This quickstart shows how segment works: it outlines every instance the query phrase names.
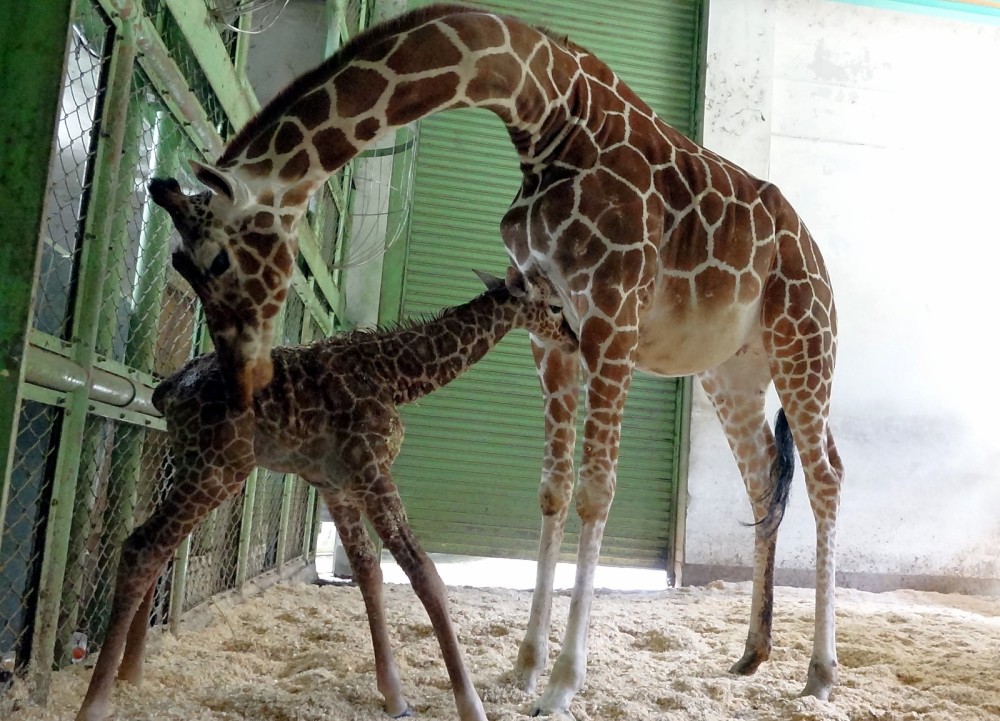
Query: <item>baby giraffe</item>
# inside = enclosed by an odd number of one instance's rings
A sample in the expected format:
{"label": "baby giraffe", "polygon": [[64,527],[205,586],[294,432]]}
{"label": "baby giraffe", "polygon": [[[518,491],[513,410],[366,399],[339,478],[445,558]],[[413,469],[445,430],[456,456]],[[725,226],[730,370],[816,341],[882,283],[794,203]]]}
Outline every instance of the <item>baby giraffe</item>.
{"label": "baby giraffe", "polygon": [[362,517],[367,517],[408,578],[430,617],[454,691],[460,720],[485,721],[485,713],[468,671],[448,612],[445,585],[410,529],[390,469],[403,441],[403,425],[397,406],[416,400],[453,380],[486,354],[512,329],[525,328],[537,338],[553,341],[572,352],[577,343],[544,279],[530,284],[512,268],[506,281],[481,275],[489,290],[467,303],[444,311],[435,318],[389,330],[360,330],[302,346],[273,349],[274,376],[271,383],[255,395],[252,405],[244,410],[224,381],[218,357],[213,353],[195,359],[158,386],[152,402],[164,415],[176,471],[173,487],[148,520],[129,536],[122,551],[110,624],[77,721],[97,721],[107,716],[114,675],[137,684],[141,680],[143,651],[155,579],[178,545],[209,512],[238,491],[254,466],[298,474],[314,486],[330,509],[366,606],[374,650],[378,689],[384,697],[386,711],[395,718],[410,714],[392,652],[383,607],[381,569]]}

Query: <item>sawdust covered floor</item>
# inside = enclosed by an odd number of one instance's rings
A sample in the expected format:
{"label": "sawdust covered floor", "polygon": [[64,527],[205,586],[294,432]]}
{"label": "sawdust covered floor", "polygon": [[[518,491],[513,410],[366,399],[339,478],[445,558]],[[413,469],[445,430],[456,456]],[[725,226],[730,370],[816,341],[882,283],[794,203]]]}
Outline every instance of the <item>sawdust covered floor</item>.
{"label": "sawdust covered floor", "polygon": [[[571,708],[577,720],[643,719],[873,721],[971,721],[1000,718],[1000,599],[907,592],[880,594],[838,590],[840,684],[832,703],[796,698],[804,682],[812,635],[812,591],[778,588],[773,657],[751,678],[732,677],[726,670],[742,651],[749,600],[748,585],[715,583],[707,587],[642,593],[602,592],[594,601],[588,681]],[[280,585],[237,608],[216,611],[207,628],[179,635],[159,634],[152,640],[144,685],[139,689],[123,686],[115,692],[113,718],[134,720],[385,721],[375,685],[367,622],[357,588]],[[452,588],[452,613],[490,721],[524,721],[531,698],[515,689],[505,674],[512,666],[528,613],[529,591]],[[388,616],[409,701],[423,721],[454,720],[453,697],[427,617],[408,586],[387,587]],[[90,670],[74,666],[55,675],[52,698],[46,710],[25,705],[10,721],[72,719],[85,690]],[[553,656],[563,631],[569,596],[556,596]]]}

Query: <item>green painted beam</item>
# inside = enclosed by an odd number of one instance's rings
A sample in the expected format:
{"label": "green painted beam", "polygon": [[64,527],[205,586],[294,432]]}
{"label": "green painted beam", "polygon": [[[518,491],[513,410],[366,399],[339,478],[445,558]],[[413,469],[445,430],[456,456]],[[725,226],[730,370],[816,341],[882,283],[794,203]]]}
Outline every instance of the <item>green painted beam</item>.
{"label": "green painted beam", "polygon": [[282,479],[281,502],[277,546],[276,568],[280,569],[287,560],[287,546],[292,502],[297,485],[296,478],[293,474],[285,474]]}
{"label": "green painted beam", "polygon": [[185,610],[184,605],[191,545],[192,540],[189,534],[181,543],[176,551],[173,566],[170,595],[168,603],[168,628],[175,636],[179,631],[181,619]]}
{"label": "green painted beam", "polygon": [[0,324],[0,464],[3,470],[3,485],[0,489],[0,532],[5,517],[17,427],[26,348],[32,320],[33,290],[40,257],[40,241],[44,207],[64,70],[67,41],[75,0],[50,0],[26,12],[20,3],[0,2],[0,75],[3,79],[4,95],[0,108],[0,188],[0,215],[3,219],[0,244],[0,305],[4,314],[4,323]]}
{"label": "green painted beam", "polygon": [[340,286],[334,281],[320,250],[320,244],[314,233],[307,223],[300,223],[299,240],[300,255],[308,263],[310,271],[334,312],[338,317],[342,317],[343,298]]}
{"label": "green painted beam", "polygon": [[318,495],[316,488],[310,485],[308,489],[307,503],[304,526],[303,551],[302,555],[307,561],[315,558],[315,541],[318,534],[320,523],[320,515],[317,501]]}
{"label": "green painted beam", "polygon": [[259,471],[255,468],[247,478],[244,489],[244,500],[242,512],[237,562],[236,581],[236,589],[242,589],[248,577],[249,555],[255,523],[259,520],[254,517],[254,512],[256,497],[256,490]]}
{"label": "green painted beam", "polygon": [[223,142],[208,116],[189,86],[189,82],[182,73],[168,51],[151,20],[143,14],[141,0],[96,0],[138,51],[138,62],[175,118],[182,121],[182,126],[194,144],[206,158],[214,158],[223,150]]}
{"label": "green painted beam", "polygon": [[678,587],[682,582],[682,570],[685,559],[686,517],[687,505],[689,500],[688,487],[691,419],[693,376],[687,376],[678,380],[679,407],[677,413],[678,429],[674,439],[675,443],[674,447],[672,477],[676,479],[672,489],[673,495],[672,506],[675,510],[669,553],[671,566],[668,571],[672,576],[672,583]]}
{"label": "green painted beam", "polygon": [[[71,360],[89,375],[94,357],[94,349],[101,317],[101,295],[107,257],[112,214],[107,211],[112,206],[118,184],[125,124],[134,58],[134,47],[129,43],[116,42],[112,48],[106,95],[101,109],[104,132],[98,137],[92,176],[94,180],[87,208],[83,209],[84,224],[77,275],[78,291],[74,299]],[[39,587],[39,600],[36,612],[32,652],[37,698],[44,698],[50,679],[49,671],[55,663],[62,593],[71,543],[77,480],[85,438],[90,392],[89,383],[67,394],[67,402],[60,430]]]}
{"label": "green painted beam", "polygon": [[259,108],[259,103],[249,87],[242,82],[224,44],[210,17],[205,3],[188,0],[166,0],[166,4],[189,44],[224,109],[235,127],[240,127],[248,121]]}

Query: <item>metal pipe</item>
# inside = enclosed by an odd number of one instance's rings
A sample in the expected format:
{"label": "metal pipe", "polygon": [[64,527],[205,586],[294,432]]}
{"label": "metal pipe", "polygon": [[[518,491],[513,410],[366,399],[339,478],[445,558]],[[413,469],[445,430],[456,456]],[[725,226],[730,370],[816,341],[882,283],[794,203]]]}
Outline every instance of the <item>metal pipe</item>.
{"label": "metal pipe", "polygon": [[26,354],[25,381],[52,390],[67,392],[88,387],[90,399],[127,410],[157,417],[162,417],[152,404],[153,387],[99,368],[92,369],[89,379],[85,369],[69,358],[30,344]]}

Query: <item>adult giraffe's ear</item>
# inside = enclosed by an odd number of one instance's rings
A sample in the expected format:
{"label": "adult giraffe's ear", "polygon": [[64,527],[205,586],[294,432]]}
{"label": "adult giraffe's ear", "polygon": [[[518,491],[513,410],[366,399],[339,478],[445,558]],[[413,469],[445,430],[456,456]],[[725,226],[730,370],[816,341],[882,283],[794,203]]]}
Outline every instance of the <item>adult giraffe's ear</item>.
{"label": "adult giraffe's ear", "polygon": [[505,284],[504,280],[485,272],[474,269],[472,270],[484,284],[489,291],[495,290],[501,287]]}
{"label": "adult giraffe's ear", "polygon": [[249,193],[245,186],[230,175],[218,169],[200,163],[190,159],[189,164],[196,178],[215,193],[225,196],[235,205],[241,207],[249,203]]}
{"label": "adult giraffe's ear", "polygon": [[527,280],[522,272],[513,266],[509,266],[506,273],[505,285],[513,297],[521,299],[525,298],[528,294],[530,289]]}

